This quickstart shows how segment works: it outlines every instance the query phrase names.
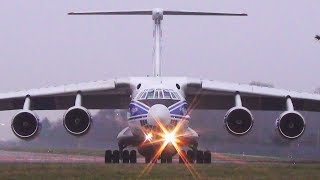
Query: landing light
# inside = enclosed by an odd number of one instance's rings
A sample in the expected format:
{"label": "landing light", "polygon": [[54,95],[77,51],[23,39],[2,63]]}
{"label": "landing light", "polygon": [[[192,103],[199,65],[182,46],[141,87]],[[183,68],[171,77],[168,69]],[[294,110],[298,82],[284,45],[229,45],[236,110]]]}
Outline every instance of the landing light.
{"label": "landing light", "polygon": [[149,133],[145,135],[145,139],[149,141],[151,141],[153,137],[152,133]]}
{"label": "landing light", "polygon": [[165,138],[166,143],[174,143],[176,140],[175,134],[173,133],[168,133],[164,135],[164,140]]}

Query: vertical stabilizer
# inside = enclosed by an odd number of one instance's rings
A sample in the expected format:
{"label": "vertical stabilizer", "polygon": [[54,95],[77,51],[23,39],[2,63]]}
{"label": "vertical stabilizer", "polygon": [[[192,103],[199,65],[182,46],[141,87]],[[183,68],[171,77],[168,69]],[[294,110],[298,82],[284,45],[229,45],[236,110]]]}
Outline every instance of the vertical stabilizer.
{"label": "vertical stabilizer", "polygon": [[162,66],[161,57],[162,57],[161,52],[161,35],[162,37],[161,22],[163,19],[164,14],[165,15],[178,15],[182,16],[186,15],[201,16],[247,16],[247,14],[221,13],[208,12],[188,11],[173,11],[165,10],[158,8],[156,8],[152,10],[130,11],[118,11],[96,12],[88,12],[76,13],[72,12],[68,14],[71,15],[152,15],[152,18],[154,22],[154,30],[153,34],[154,38],[153,59],[153,74],[156,78],[161,76],[161,64]]}
{"label": "vertical stabilizer", "polygon": [[154,19],[154,33],[153,31],[154,40],[153,65],[153,75],[156,77],[160,77],[161,75],[161,64],[162,66],[161,57],[162,57],[161,50],[162,46],[161,43],[162,33],[161,24],[161,20],[163,20],[163,10],[161,9],[153,9],[152,16],[153,21]]}

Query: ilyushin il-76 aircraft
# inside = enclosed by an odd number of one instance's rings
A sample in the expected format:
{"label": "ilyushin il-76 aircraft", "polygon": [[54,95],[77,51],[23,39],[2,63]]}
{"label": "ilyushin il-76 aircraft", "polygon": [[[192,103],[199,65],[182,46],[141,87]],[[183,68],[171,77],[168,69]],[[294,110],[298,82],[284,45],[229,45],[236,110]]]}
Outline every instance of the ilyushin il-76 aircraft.
{"label": "ilyushin il-76 aircraft", "polygon": [[242,136],[250,132],[254,123],[254,117],[251,110],[272,110],[283,111],[275,121],[275,127],[281,136],[289,140],[297,139],[304,133],[306,126],[305,118],[297,111],[320,111],[320,95],[283,90],[265,87],[254,86],[243,84],[221,82],[196,78],[182,77],[165,77],[161,75],[161,22],[164,16],[176,15],[181,16],[191,15],[196,16],[247,16],[247,14],[220,13],[187,11],[171,11],[156,8],[152,10],[132,11],[121,11],[69,13],[69,15],[150,15],[154,23],[153,77],[134,77],[118,78],[100,81],[21,91],[0,94],[0,110],[20,110],[12,119],[11,125],[13,133],[18,137],[24,140],[29,140],[37,136],[41,128],[41,124],[35,110],[66,110],[62,122],[67,132],[75,136],[85,135],[89,131],[92,120],[89,109],[128,109],[128,126],[119,132],[117,139],[119,149],[105,151],[105,163],[137,163],[137,152],[144,157],[147,163],[154,163],[159,160],[163,163],[171,163],[174,155],[178,154],[180,163],[211,163],[211,152],[198,150],[198,144],[199,134],[188,125],[191,120],[190,112],[197,109],[220,110],[227,110],[223,122],[228,132],[236,136]]}

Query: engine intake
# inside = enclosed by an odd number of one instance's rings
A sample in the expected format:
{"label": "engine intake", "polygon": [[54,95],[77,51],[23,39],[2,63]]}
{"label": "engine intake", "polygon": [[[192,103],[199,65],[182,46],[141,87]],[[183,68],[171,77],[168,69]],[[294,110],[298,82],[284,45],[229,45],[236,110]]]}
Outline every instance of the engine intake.
{"label": "engine intake", "polygon": [[244,135],[250,131],[253,125],[253,117],[251,113],[247,108],[243,107],[233,107],[227,112],[224,119],[226,127],[229,132],[234,135]]}
{"label": "engine intake", "polygon": [[88,110],[85,108],[81,106],[76,106],[69,108],[65,113],[63,122],[64,126],[68,132],[74,135],[83,135],[88,132],[89,129],[91,124],[91,116]]}
{"label": "engine intake", "polygon": [[39,129],[40,125],[38,116],[33,112],[29,110],[25,110],[21,111],[14,116],[12,120],[11,125],[12,130],[16,136],[22,139],[29,139],[33,137],[38,134]]}
{"label": "engine intake", "polygon": [[283,137],[290,139],[295,139],[299,137],[303,134],[306,125],[303,116],[299,113],[295,111],[287,111],[283,113],[282,113],[276,121],[276,125],[278,130]]}

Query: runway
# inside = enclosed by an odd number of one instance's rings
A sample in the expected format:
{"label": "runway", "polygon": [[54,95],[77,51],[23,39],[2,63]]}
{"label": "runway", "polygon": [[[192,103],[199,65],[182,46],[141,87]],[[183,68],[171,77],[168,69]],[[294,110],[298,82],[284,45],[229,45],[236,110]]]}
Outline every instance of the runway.
{"label": "runway", "polygon": [[[9,151],[8,151],[0,150],[0,163],[86,163],[103,164],[104,162],[104,157],[98,156],[75,155],[48,153],[25,152]],[[143,163],[145,162],[144,158],[140,157],[137,159],[137,163]],[[174,158],[172,163],[178,163],[178,158]]]}
{"label": "runway", "polygon": [[104,163],[104,159],[103,157],[95,156],[75,155],[58,154],[48,153],[40,153],[28,152],[24,152],[6,151],[0,150],[0,163]]}
{"label": "runway", "polygon": [[[49,153],[51,152],[45,153],[30,152],[10,151],[0,150],[0,163],[76,163],[83,163],[100,164],[104,164],[104,157],[102,156],[76,155],[66,154]],[[265,157],[245,156],[236,156],[219,153],[212,153],[212,163],[218,164],[223,163],[239,164],[254,163],[292,163],[292,160],[284,159],[277,159]],[[143,157],[138,157],[137,163],[141,164],[146,162]],[[309,160],[307,161],[296,161],[294,162],[307,163],[319,163],[318,161],[314,162]],[[173,163],[178,163],[178,157],[173,157]]]}
{"label": "runway", "polygon": [[[104,157],[98,156],[75,155],[62,154],[50,153],[42,153],[30,152],[8,151],[0,150],[0,163],[87,163],[100,164],[104,164]],[[141,157],[137,159],[138,164],[139,163],[145,163],[144,158]],[[173,163],[178,163],[178,159],[173,159]]]}

